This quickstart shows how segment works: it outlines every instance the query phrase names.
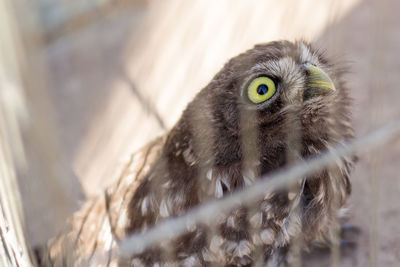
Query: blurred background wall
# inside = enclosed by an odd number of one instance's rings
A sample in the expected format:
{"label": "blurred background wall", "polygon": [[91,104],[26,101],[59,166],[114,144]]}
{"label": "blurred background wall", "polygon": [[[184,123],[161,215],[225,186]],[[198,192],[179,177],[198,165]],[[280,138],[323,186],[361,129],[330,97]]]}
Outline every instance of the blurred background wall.
{"label": "blurred background wall", "polygon": [[[36,31],[42,42],[32,51],[41,61],[47,107],[39,119],[52,126],[46,132],[55,138],[56,154],[63,167],[59,170],[62,174],[51,174],[52,179],[60,180],[66,196],[64,217],[77,208],[83,199],[98,193],[114,179],[130,154],[150,140],[162,134],[176,122],[185,106],[201,88],[205,86],[228,59],[258,43],[279,39],[306,39],[327,51],[327,55],[349,67],[348,82],[354,101],[354,114],[357,134],[362,134],[376,126],[399,117],[400,85],[400,36],[398,14],[400,2],[393,0],[374,1],[370,0],[285,0],[281,1],[265,0],[146,0],[94,0],[86,1],[40,0],[33,2],[31,11],[37,14]],[[399,199],[400,183],[397,164],[400,160],[400,140],[369,155],[362,155],[353,178],[354,184],[351,215],[352,223],[361,227],[360,245],[355,254],[343,261],[346,266],[364,266],[374,261],[380,266],[395,266],[400,260],[400,214]],[[21,184],[29,234],[34,243],[41,243],[57,230],[43,231],[43,221],[52,224],[55,216],[45,205],[51,205],[51,197],[45,201],[40,199],[42,186],[35,186],[22,180]],[[28,22],[19,21],[22,27]]]}

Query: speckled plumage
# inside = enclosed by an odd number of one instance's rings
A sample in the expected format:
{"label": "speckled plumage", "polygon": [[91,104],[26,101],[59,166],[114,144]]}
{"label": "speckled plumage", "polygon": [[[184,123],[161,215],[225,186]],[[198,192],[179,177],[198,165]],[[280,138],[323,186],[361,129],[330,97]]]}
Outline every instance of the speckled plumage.
{"label": "speckled plumage", "polygon": [[[353,163],[353,158],[342,158],[335,164],[309,177],[305,177],[298,185],[271,193],[250,207],[242,206],[226,214],[220,214],[212,226],[198,225],[188,227],[187,233],[172,240],[128,258],[121,258],[105,253],[111,248],[117,248],[117,242],[128,234],[143,231],[169,217],[182,215],[189,209],[211,199],[218,198],[252,184],[262,176],[296,161],[319,155],[328,149],[353,137],[348,108],[350,104],[347,90],[342,79],[342,68],[332,64],[320,53],[304,42],[279,41],[260,45],[230,60],[205,88],[191,102],[176,125],[166,136],[155,143],[158,148],[153,154],[146,170],[141,169],[137,178],[124,174],[115,188],[109,190],[109,195],[101,197],[91,203],[103,203],[100,212],[105,229],[93,231],[99,234],[85,238],[83,233],[93,227],[84,215],[71,220],[72,228],[67,235],[62,235],[52,243],[50,256],[55,259],[65,245],[80,236],[74,246],[78,258],[89,260],[102,259],[125,266],[163,266],[167,263],[173,266],[234,266],[251,265],[258,261],[274,265],[286,263],[286,254],[294,240],[301,242],[303,248],[312,244],[330,242],[334,240],[335,225],[351,189],[349,176]],[[336,91],[316,96],[307,95],[307,74],[301,66],[304,62],[309,62],[325,71],[335,84]],[[262,74],[274,78],[277,84],[277,91],[271,99],[259,105],[250,102],[244,93],[250,80]],[[103,251],[103,257],[93,257],[95,250]],[[91,210],[81,211],[81,215],[95,212],[89,203]],[[93,244],[86,246],[89,238]]]}

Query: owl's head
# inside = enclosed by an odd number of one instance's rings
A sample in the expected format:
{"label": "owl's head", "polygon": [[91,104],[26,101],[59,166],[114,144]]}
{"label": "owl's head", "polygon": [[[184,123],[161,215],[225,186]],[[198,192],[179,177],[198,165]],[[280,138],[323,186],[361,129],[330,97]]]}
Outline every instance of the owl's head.
{"label": "owl's head", "polygon": [[222,166],[247,160],[257,162],[261,165],[260,175],[282,166],[289,161],[318,154],[337,143],[342,142],[353,135],[348,112],[349,98],[342,79],[343,69],[329,62],[322,53],[303,42],[277,41],[265,44],[257,45],[252,49],[231,59],[213,79],[197,96],[184,113],[184,120],[194,134],[195,153],[206,160],[211,156],[215,165]]}

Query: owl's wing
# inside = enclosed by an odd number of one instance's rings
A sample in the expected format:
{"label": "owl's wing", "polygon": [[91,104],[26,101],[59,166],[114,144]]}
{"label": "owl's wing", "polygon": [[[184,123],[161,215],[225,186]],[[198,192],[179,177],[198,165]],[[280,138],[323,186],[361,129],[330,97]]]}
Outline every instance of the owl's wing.
{"label": "owl's wing", "polygon": [[165,138],[158,138],[131,156],[129,161],[124,168],[117,183],[113,186],[105,190],[103,194],[86,202],[83,207],[70,218],[64,231],[54,239],[49,242],[44,261],[44,267],[49,262],[53,266],[104,266],[111,262],[117,262],[117,243],[125,238],[125,230],[128,223],[127,208],[132,197],[141,181],[145,176],[153,162],[158,156],[165,142]]}

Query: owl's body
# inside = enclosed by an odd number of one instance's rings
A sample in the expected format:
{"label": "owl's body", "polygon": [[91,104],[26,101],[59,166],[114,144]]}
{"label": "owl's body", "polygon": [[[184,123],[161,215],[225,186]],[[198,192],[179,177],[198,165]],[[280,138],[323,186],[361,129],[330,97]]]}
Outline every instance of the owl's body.
{"label": "owl's body", "polygon": [[[51,258],[55,258],[65,244],[75,240],[73,245],[81,261],[105,259],[105,263],[115,260],[116,255],[106,252],[111,248],[117,248],[118,241],[128,234],[143,231],[169,217],[183,215],[186,211],[211,199],[219,198],[252,184],[260,177],[299,160],[317,156],[332,147],[345,142],[353,136],[348,110],[349,102],[348,94],[341,78],[341,72],[306,43],[281,41],[258,46],[230,60],[205,88],[191,102],[176,125],[165,137],[150,145],[141,158],[151,158],[146,169],[137,162],[136,176],[125,173],[115,187],[105,195],[94,201],[90,211],[82,211],[72,219],[72,230],[54,241],[50,250]],[[308,177],[304,177],[299,184],[268,194],[262,199],[250,206],[243,205],[217,217],[212,225],[202,225],[190,226],[185,234],[146,250],[140,254],[118,259],[119,264],[137,266],[160,266],[167,263],[178,266],[235,266],[250,265],[260,262],[278,265],[285,262],[285,255],[294,241],[304,248],[316,243],[334,242],[337,230],[337,221],[350,190],[349,174],[353,164],[352,158],[342,158],[328,168]],[[102,218],[101,224],[103,228],[89,238],[84,238],[85,233],[96,228],[85,214],[93,213],[96,205],[102,208],[102,216],[93,216],[92,220]],[[103,258],[90,251],[103,251]]]}

